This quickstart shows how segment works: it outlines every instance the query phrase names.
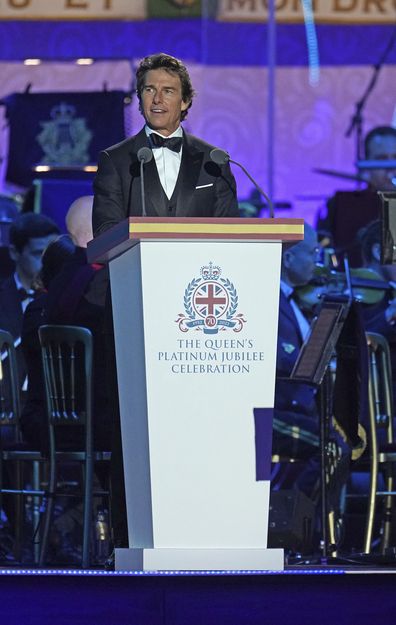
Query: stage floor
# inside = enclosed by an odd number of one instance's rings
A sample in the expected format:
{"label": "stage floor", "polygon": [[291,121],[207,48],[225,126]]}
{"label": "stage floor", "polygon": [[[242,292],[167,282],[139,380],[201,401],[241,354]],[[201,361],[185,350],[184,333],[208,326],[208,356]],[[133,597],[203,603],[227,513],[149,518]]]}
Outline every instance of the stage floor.
{"label": "stage floor", "polygon": [[326,566],[291,566],[282,572],[261,571],[249,572],[231,571],[179,572],[110,572],[102,570],[42,569],[0,568],[1,616],[0,623],[11,625],[238,625],[370,625],[378,622],[384,625],[396,623],[396,567],[348,566]]}

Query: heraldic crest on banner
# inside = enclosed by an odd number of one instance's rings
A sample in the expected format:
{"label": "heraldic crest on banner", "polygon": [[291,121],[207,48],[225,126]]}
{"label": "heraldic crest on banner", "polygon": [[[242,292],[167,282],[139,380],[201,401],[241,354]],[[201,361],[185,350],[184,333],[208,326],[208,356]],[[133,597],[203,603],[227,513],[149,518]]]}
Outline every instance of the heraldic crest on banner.
{"label": "heraldic crest on banner", "polygon": [[187,332],[192,329],[201,330],[206,334],[215,334],[220,331],[231,330],[235,332],[240,332],[246,322],[242,312],[237,314],[238,304],[238,294],[232,282],[227,278],[221,277],[222,269],[211,262],[206,266],[202,267],[200,271],[200,277],[193,278],[186,287],[184,294],[184,304],[185,314],[180,312],[176,320],[182,332]]}
{"label": "heraldic crest on banner", "polygon": [[62,102],[60,104],[52,108],[50,112],[52,120],[41,122],[42,130],[36,138],[44,153],[41,163],[49,165],[67,166],[82,165],[89,163],[89,154],[88,149],[93,135],[86,125],[86,120],[81,117],[75,117],[76,111],[75,106]]}

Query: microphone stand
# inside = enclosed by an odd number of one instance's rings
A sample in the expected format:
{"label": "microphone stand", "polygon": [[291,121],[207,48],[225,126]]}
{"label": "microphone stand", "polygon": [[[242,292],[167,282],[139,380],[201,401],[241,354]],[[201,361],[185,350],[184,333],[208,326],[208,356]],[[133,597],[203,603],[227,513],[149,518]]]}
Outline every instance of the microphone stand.
{"label": "microphone stand", "polygon": [[220,166],[224,165],[229,162],[230,162],[240,167],[263,197],[267,200],[269,209],[270,218],[274,218],[274,212],[273,205],[271,200],[268,196],[262,189],[242,164],[230,158],[229,154],[223,150],[217,148],[213,148],[210,153],[210,159],[215,163]]}
{"label": "microphone stand", "polygon": [[269,210],[269,215],[271,219],[274,218],[274,211],[273,204],[270,198],[269,197],[261,188],[248,172],[242,164],[230,158],[229,157],[229,162],[233,163],[239,166],[244,172],[251,181],[256,188],[257,188],[267,201]]}
{"label": "microphone stand", "polygon": [[361,158],[362,131],[363,121],[362,112],[370,94],[373,90],[378,79],[379,73],[384,63],[396,40],[396,27],[393,32],[386,48],[380,58],[377,64],[373,65],[374,70],[370,81],[366,88],[366,89],[362,96],[355,105],[355,111],[345,135],[346,137],[350,137],[354,128],[356,128],[356,159],[358,162]]}
{"label": "microphone stand", "polygon": [[138,150],[137,157],[140,163],[140,174],[141,192],[142,214],[143,218],[147,216],[145,202],[145,196],[144,173],[144,165],[149,162],[150,162],[153,157],[152,149],[145,147],[143,147]]}
{"label": "microphone stand", "polygon": [[145,160],[142,159],[140,162],[140,172],[141,192],[142,212],[142,216],[145,217],[147,216],[145,202],[145,195],[144,174],[144,168]]}

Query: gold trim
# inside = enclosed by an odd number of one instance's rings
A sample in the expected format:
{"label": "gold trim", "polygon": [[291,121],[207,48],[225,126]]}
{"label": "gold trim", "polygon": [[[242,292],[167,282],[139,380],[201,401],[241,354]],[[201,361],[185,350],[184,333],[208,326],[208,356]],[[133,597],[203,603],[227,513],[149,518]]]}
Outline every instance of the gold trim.
{"label": "gold trim", "polygon": [[259,225],[251,224],[215,224],[179,223],[159,223],[157,222],[153,224],[133,222],[129,224],[129,231],[131,234],[138,233],[176,233],[208,234],[212,233],[217,234],[298,234],[304,235],[304,228],[303,224],[263,224]]}

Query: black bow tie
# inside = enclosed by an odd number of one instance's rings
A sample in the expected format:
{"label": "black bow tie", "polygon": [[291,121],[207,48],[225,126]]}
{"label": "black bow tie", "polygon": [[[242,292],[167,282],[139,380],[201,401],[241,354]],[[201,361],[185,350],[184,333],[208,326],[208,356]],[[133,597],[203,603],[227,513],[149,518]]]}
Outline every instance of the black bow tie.
{"label": "black bow tie", "polygon": [[157,134],[151,132],[150,138],[153,148],[165,147],[175,152],[180,152],[182,144],[182,137],[164,138]]}
{"label": "black bow tie", "polygon": [[20,301],[22,302],[26,300],[27,299],[32,299],[34,295],[33,292],[34,291],[27,291],[24,287],[20,287],[19,289],[18,287],[18,296]]}

